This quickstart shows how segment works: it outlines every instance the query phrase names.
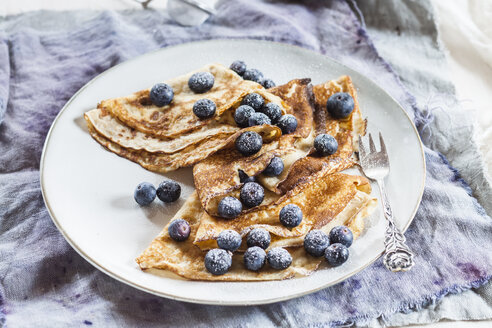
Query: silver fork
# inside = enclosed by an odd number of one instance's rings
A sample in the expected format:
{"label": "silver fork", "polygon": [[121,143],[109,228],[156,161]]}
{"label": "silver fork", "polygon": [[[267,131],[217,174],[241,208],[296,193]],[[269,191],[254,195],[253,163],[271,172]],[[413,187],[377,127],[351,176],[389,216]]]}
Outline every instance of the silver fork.
{"label": "silver fork", "polygon": [[361,136],[359,136],[359,154],[360,164],[365,175],[369,178],[376,181],[379,187],[384,214],[388,224],[385,235],[385,254],[383,258],[384,266],[393,272],[406,271],[410,269],[414,264],[413,257],[414,255],[405,243],[406,239],[400,230],[396,226],[394,222],[393,214],[385,188],[384,179],[389,173],[390,169],[389,159],[384,141],[380,132],[379,134],[381,149],[378,153],[371,135],[369,133],[369,153],[363,142]]}

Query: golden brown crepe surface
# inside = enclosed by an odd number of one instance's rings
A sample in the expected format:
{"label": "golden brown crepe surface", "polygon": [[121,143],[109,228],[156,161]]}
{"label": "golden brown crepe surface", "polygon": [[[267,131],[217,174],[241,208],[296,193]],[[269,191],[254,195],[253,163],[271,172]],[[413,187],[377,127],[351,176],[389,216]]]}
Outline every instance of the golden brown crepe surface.
{"label": "golden brown crepe surface", "polygon": [[[216,120],[220,120],[223,113],[241,100],[248,93],[264,89],[260,84],[250,81],[244,80],[233,71],[219,64],[211,64],[200,69],[164,82],[171,86],[174,92],[174,99],[168,106],[158,107],[152,104],[149,98],[150,89],[141,90],[129,96],[102,101],[97,107],[108,111],[126,125],[139,131],[157,137],[177,137],[192,130],[205,126]],[[212,89],[204,93],[195,93],[188,86],[188,81],[192,74],[197,72],[209,72],[214,75],[215,81]],[[193,106],[196,101],[203,98],[211,99],[216,105],[216,112],[213,118],[202,120],[193,114]]]}
{"label": "golden brown crepe surface", "polygon": [[256,126],[244,129],[231,135],[227,134],[223,135],[220,134],[191,145],[177,152],[171,154],[159,153],[151,153],[144,150],[135,150],[124,148],[108,139],[97,132],[90,121],[86,119],[89,132],[94,139],[103,146],[112,152],[139,164],[143,167],[151,171],[163,173],[175,170],[181,167],[185,167],[193,165],[221,149],[227,147],[231,147],[238,136],[244,131],[255,131],[261,134],[266,141],[270,141],[279,137],[281,133],[280,128],[269,125]]}
{"label": "golden brown crepe surface", "polygon": [[[284,238],[298,237],[303,236],[313,228],[320,228],[335,218],[347,205],[354,197],[358,190],[369,194],[371,189],[368,179],[361,177],[339,173],[321,172],[305,183],[300,184],[272,203],[267,205],[261,205],[244,212],[237,218],[229,220],[209,215],[205,210],[201,217],[201,222],[194,241],[197,245],[217,238],[220,232],[228,229],[236,231],[243,237],[251,230],[255,228],[264,228],[273,235]],[[294,204],[300,207],[303,213],[303,218],[301,224],[293,228],[288,228],[282,225],[279,220],[279,211],[288,204]]]}

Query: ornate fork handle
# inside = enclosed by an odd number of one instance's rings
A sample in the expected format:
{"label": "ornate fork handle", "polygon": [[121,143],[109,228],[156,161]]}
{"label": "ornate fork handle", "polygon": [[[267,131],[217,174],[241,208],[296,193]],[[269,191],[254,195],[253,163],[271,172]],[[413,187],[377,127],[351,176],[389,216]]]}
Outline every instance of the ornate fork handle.
{"label": "ornate fork handle", "polygon": [[392,272],[405,271],[409,270],[414,264],[413,257],[414,255],[405,243],[406,239],[400,230],[396,226],[393,217],[393,213],[386,193],[383,179],[381,179],[376,182],[378,182],[384,213],[384,215],[388,222],[388,226],[385,233],[385,254],[383,258],[384,265]]}

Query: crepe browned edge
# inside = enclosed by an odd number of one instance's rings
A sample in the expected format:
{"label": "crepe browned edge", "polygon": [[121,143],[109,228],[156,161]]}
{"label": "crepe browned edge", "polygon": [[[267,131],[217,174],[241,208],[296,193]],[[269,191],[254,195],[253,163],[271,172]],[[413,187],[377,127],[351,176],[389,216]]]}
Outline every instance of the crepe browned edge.
{"label": "crepe browned edge", "polygon": [[[299,146],[307,139],[300,136],[312,137],[313,124],[312,93],[310,79],[295,79],[284,85],[267,90],[282,99],[286,112],[294,115],[298,120],[298,127],[294,133],[280,136],[279,141],[265,146],[256,154],[246,158],[233,149],[224,150],[195,165],[193,172],[195,185],[204,208],[212,215],[216,215],[218,202],[222,198],[239,189],[242,185],[239,179],[238,170],[240,169],[250,176],[254,176],[262,172],[275,156],[284,157],[292,155],[299,157],[305,156],[312,146]],[[288,166],[284,160],[286,167],[285,172],[282,176],[287,176]],[[313,140],[309,139],[310,145]],[[271,189],[275,191],[275,186]]]}
{"label": "crepe browned edge", "polygon": [[[304,139],[304,143],[309,140],[309,147],[305,143],[303,152],[298,152],[293,156],[288,154],[282,157],[285,165],[284,172],[280,175],[276,177],[270,177],[260,174],[258,178],[262,185],[278,194],[282,194],[292,189],[295,185],[308,179],[314,172],[327,169],[332,172],[339,172],[355,165],[354,151],[358,151],[357,141],[359,135],[364,135],[367,121],[363,120],[358,102],[356,91],[349,76],[341,76],[336,80],[328,81],[305,90],[312,91],[310,101],[314,114],[313,127],[314,133],[309,137]],[[330,117],[326,109],[326,102],[330,96],[337,92],[347,92],[354,98],[354,109],[348,118],[340,120],[336,120]],[[328,156],[319,156],[315,151],[313,146],[314,136],[321,133],[328,133],[335,137],[338,143],[338,148],[335,154]],[[279,142],[282,142],[282,136]],[[298,145],[303,144],[298,142]]]}
{"label": "crepe browned edge", "polygon": [[[220,120],[223,113],[239,102],[242,97],[249,93],[264,89],[261,85],[255,82],[244,80],[233,71],[219,64],[211,64],[200,69],[164,82],[170,85],[174,91],[173,101],[168,105],[161,107],[153,105],[149,97],[150,88],[136,92],[128,96],[101,101],[98,107],[107,110],[126,125],[144,133],[157,137],[178,137],[182,134],[207,125],[216,120]],[[188,86],[188,81],[192,74],[198,72],[209,72],[216,78],[212,89],[204,93],[194,93]],[[203,98],[211,99],[216,105],[216,112],[213,118],[201,120],[193,112],[193,106],[196,101]]]}
{"label": "crepe browned edge", "polygon": [[[197,245],[217,238],[221,231],[231,229],[244,236],[251,230],[255,228],[264,228],[273,235],[283,238],[288,238],[304,236],[309,231],[314,228],[319,228],[325,225],[338,215],[354,197],[358,190],[369,194],[371,190],[369,181],[364,177],[340,173],[332,174],[327,171],[317,173],[313,178],[302,184],[298,184],[295,188],[291,190],[271,204],[258,206],[248,211],[243,212],[240,216],[232,220],[211,216],[204,211],[201,217],[201,222],[194,241]],[[288,228],[282,225],[279,220],[279,211],[288,204],[295,204],[302,210],[303,218],[300,224],[293,228]]]}
{"label": "crepe browned edge", "polygon": [[[318,155],[313,149],[307,157],[299,159],[291,166],[289,174],[285,180],[281,181],[278,185],[280,192],[284,193],[293,188],[296,184],[301,183],[310,177],[314,173],[320,170],[330,170],[333,172],[338,172],[354,166],[356,163],[353,153],[358,151],[358,135],[364,136],[366,132],[367,120],[362,119],[362,114],[359,105],[356,90],[349,76],[342,76],[335,80],[331,80],[313,87],[314,101],[314,118],[316,134],[327,133],[335,137],[339,146],[336,153],[332,155],[323,157]],[[334,119],[329,115],[326,109],[326,103],[329,97],[338,92],[346,92],[350,94],[354,100],[354,109],[348,118],[339,120]]]}
{"label": "crepe browned edge", "polygon": [[286,135],[290,138],[297,136],[304,138],[308,137],[313,127],[313,111],[314,97],[311,83],[311,79],[307,78],[302,79],[294,79],[285,84],[268,89],[269,92],[279,97],[289,106],[287,112],[287,113],[295,116],[298,124],[296,129],[292,134]]}
{"label": "crepe browned edge", "polygon": [[223,148],[232,147],[236,138],[242,133],[246,131],[254,131],[260,134],[266,142],[270,142],[276,139],[282,134],[278,127],[269,125],[256,126],[243,129],[231,135],[217,135],[211,138],[206,139],[199,143],[191,145],[178,152],[170,154],[152,153],[142,150],[138,151],[122,147],[101,135],[94,128],[90,120],[86,120],[90,135],[100,144],[110,151],[120,156],[128,159],[139,164],[146,169],[156,172],[164,173],[175,170],[181,167],[191,166]]}
{"label": "crepe browned edge", "polygon": [[114,143],[119,145],[124,148],[135,150],[142,150],[154,153],[161,153],[170,154],[178,152],[193,144],[200,143],[207,139],[213,138],[219,136],[226,138],[241,129],[241,128],[234,125],[226,124],[219,122],[214,122],[208,125],[182,135],[178,138],[157,138],[147,134],[143,133],[125,125],[106,110],[105,109],[97,108],[84,113],[84,118],[89,121],[98,134],[104,137]]}
{"label": "crepe browned edge", "polygon": [[[200,218],[201,204],[195,191],[187,200],[183,206],[161,232],[142,253],[136,260],[141,269],[150,273],[161,270],[166,270],[188,279],[193,280],[218,281],[256,281],[279,280],[310,275],[318,268],[323,261],[323,257],[316,258],[306,253],[303,247],[290,247],[286,248],[292,256],[292,264],[285,270],[274,270],[267,264],[257,272],[246,270],[243,263],[243,255],[238,253],[233,254],[231,267],[225,275],[214,275],[208,272],[203,264],[206,253],[193,244],[197,228],[200,226]],[[191,230],[189,238],[182,242],[177,242],[171,239],[168,233],[169,224],[175,219],[184,219],[189,222]],[[364,228],[364,220],[367,214],[362,209],[359,213],[347,219],[336,217],[332,222],[338,224],[344,224],[354,231],[354,240],[358,237]]]}
{"label": "crepe browned edge", "polygon": [[[350,131],[352,132],[354,151],[358,151],[358,135],[364,136],[366,132],[367,120],[362,119],[362,114],[360,109],[356,90],[350,77],[348,76],[340,76],[337,80],[333,80],[314,86],[313,90],[315,102],[315,110],[314,112],[316,132],[319,133],[327,133],[333,135],[345,131]],[[354,101],[354,108],[351,114],[346,119],[336,119],[332,118],[326,109],[326,104],[328,99],[337,92],[345,92],[350,94]]]}

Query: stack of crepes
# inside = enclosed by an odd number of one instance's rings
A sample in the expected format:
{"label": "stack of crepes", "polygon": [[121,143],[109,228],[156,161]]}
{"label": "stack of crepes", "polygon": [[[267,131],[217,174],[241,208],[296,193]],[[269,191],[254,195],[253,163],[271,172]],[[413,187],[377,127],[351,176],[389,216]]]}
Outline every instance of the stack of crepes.
{"label": "stack of crepes", "polygon": [[[218,64],[211,64],[201,69],[165,82],[174,89],[174,98],[170,105],[159,107],[152,104],[149,97],[149,89],[139,91],[129,96],[102,101],[96,108],[83,114],[90,132],[94,139],[114,153],[131,160],[152,171],[164,173],[194,164],[225,147],[230,147],[236,137],[242,132],[233,120],[234,108],[238,106],[243,97],[252,92],[260,93],[267,101],[281,105],[281,99],[268,92],[260,84],[250,81],[244,80],[233,71]],[[191,75],[200,71],[210,72],[216,78],[212,89],[204,94],[194,93],[188,86],[188,81]],[[196,101],[203,98],[211,99],[216,105],[216,114],[211,119],[201,120],[193,112],[193,106]],[[248,128],[261,134],[265,143],[276,139],[282,134],[278,127],[267,125]]]}
{"label": "stack of crepes", "polygon": [[[106,148],[153,171],[166,172],[185,166],[194,165],[193,174],[196,189],[172,219],[184,219],[190,223],[191,233],[187,241],[177,242],[170,238],[166,226],[137,259],[140,269],[164,269],[193,280],[219,280],[228,281],[275,280],[308,275],[322,265],[322,259],[309,256],[302,247],[304,237],[311,229],[320,229],[328,233],[336,225],[348,225],[356,238],[364,231],[364,219],[368,217],[378,201],[370,196],[371,188],[367,178],[338,172],[355,165],[354,153],[357,149],[357,136],[365,134],[366,122],[362,118],[355,90],[349,77],[345,76],[313,87],[309,79],[295,79],[284,85],[265,90],[260,84],[244,80],[234,72],[217,64],[200,69],[210,71],[216,79],[212,89],[204,95],[194,94],[186,84],[192,73],[165,82],[173,87],[175,94],[172,104],[161,108],[153,106],[148,99],[149,90],[144,90],[127,97],[104,101],[94,110],[87,112],[85,116],[91,135]],[[298,122],[297,130],[284,136],[278,127],[271,125],[254,126],[242,129],[235,124],[233,114],[244,96],[252,92],[260,93],[267,102],[274,102],[282,107],[283,114],[293,114]],[[291,254],[294,262],[286,270],[275,270],[266,266],[257,272],[244,269],[240,253],[246,249],[245,237],[249,231],[258,227],[268,230],[272,238],[270,247],[284,246]],[[238,197],[242,184],[239,177],[239,170],[255,178],[265,189],[265,198],[260,206],[243,210],[239,217],[229,221],[217,216],[218,201],[227,196]],[[228,273],[220,276],[211,275],[205,268],[204,259],[207,249],[217,248],[216,239],[220,232],[227,229],[236,230],[243,238],[243,245],[233,257],[233,264]],[[338,92],[348,92],[356,102],[352,114],[344,120],[333,119],[326,111],[326,102],[331,95]],[[256,154],[246,157],[233,148],[236,137],[246,130],[252,130],[261,134],[264,142],[262,149]],[[323,157],[316,154],[313,147],[314,137],[320,133],[328,133],[336,138],[339,146],[335,154]],[[303,212],[303,221],[296,228],[287,228],[278,221],[279,212],[286,204],[297,204]],[[216,115],[208,120],[199,120],[193,113],[192,108],[194,101],[205,97],[217,103]],[[280,175],[273,178],[261,173],[275,156],[282,158],[285,168]]]}

